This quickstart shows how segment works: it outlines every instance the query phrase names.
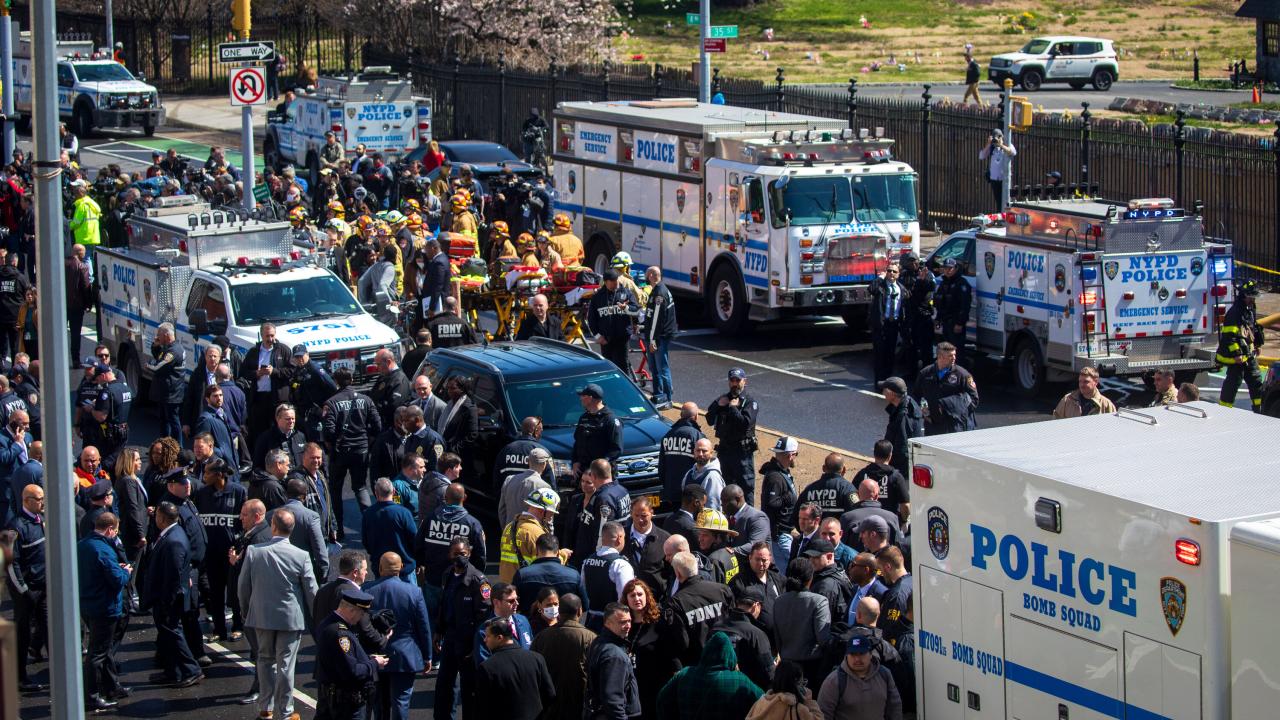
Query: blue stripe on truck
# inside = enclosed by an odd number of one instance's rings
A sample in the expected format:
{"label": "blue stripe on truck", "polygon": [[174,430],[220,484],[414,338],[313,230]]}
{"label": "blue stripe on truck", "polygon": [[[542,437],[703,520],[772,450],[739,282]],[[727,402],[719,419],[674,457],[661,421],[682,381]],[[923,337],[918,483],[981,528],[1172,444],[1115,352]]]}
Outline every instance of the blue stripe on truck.
{"label": "blue stripe on truck", "polygon": [[1125,720],[1171,720],[1165,716],[1126,703],[1122,701],[1005,659],[1005,676],[1007,680],[1110,717]]}

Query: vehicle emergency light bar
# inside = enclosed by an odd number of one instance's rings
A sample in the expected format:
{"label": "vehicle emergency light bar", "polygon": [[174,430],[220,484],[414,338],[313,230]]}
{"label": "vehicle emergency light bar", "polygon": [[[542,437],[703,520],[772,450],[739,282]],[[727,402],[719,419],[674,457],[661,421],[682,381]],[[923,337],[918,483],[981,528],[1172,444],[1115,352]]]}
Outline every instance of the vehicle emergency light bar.
{"label": "vehicle emergency light bar", "polygon": [[838,133],[830,131],[776,131],[769,139],[749,139],[744,141],[741,152],[748,162],[777,164],[825,162],[887,162],[892,159],[892,139],[854,137],[851,131],[847,129]]}
{"label": "vehicle emergency light bar", "polygon": [[213,266],[235,272],[268,272],[303,267],[313,263],[315,257],[297,250],[289,251],[287,261],[280,257],[262,257],[252,258],[245,256],[233,257],[224,257]]}
{"label": "vehicle emergency light bar", "polygon": [[1039,184],[1018,186],[1014,184],[1010,186],[1011,201],[1020,202],[1065,201],[1098,197],[1100,188],[1097,183],[1070,183],[1057,186],[1051,186]]}

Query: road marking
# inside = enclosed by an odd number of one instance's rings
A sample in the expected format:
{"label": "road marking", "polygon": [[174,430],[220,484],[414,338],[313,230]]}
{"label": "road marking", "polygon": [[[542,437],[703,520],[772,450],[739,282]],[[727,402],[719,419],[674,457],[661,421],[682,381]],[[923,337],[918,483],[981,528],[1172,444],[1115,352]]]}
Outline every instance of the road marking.
{"label": "road marking", "polygon": [[696,351],[744,365],[756,367],[767,371],[779,373],[818,384],[848,389],[866,396],[882,400],[884,399],[881,394],[845,383],[837,381],[831,381],[809,375],[753,361],[716,351],[710,350],[676,340],[672,341],[672,345]]}
{"label": "road marking", "polygon": [[[789,323],[770,324],[766,327],[771,331],[792,329],[794,328],[839,325],[845,325],[844,321],[838,318],[826,318],[826,316],[819,316],[827,319]],[[695,337],[721,335],[720,331],[714,328],[699,328],[691,330],[681,330],[677,337]]]}
{"label": "road marking", "polygon": [[[256,666],[233,651],[215,642],[205,642],[207,648],[211,649],[218,654],[232,661],[232,663],[240,667],[256,671]],[[317,709],[318,701],[302,691],[295,688],[293,692],[294,698],[313,709]]]}

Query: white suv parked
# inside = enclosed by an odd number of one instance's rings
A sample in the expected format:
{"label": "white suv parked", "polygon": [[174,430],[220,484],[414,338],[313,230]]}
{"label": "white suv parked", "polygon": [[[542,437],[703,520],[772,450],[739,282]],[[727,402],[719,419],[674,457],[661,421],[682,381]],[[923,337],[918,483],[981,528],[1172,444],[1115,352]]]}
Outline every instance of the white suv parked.
{"label": "white suv parked", "polygon": [[1025,90],[1036,91],[1044,83],[1066,83],[1076,90],[1088,84],[1101,91],[1108,91],[1118,76],[1117,56],[1112,41],[1096,38],[1065,36],[1050,36],[1031,39],[1019,51],[993,56],[989,66],[989,79],[1002,87],[1004,79],[1011,78]]}

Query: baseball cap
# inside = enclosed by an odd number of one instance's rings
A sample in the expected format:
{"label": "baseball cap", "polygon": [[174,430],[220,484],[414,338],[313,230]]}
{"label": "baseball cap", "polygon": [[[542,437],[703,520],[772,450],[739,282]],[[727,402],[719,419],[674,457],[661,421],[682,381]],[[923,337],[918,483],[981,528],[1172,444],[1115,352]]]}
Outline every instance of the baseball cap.
{"label": "baseball cap", "polygon": [[736,592],[736,598],[738,602],[747,601],[763,604],[765,599],[764,593],[759,585],[754,585],[750,586],[742,587]]}
{"label": "baseball cap", "polygon": [[816,538],[809,543],[802,554],[803,557],[810,558],[834,552],[835,548],[832,543],[822,538]]}
{"label": "baseball cap", "polygon": [[87,187],[88,183],[82,179],[78,179],[69,183],[69,186],[76,187]]}
{"label": "baseball cap", "polygon": [[552,457],[548,451],[540,447],[536,447],[529,452],[529,459],[544,462],[549,461]]}
{"label": "baseball cap", "polygon": [[949,268],[955,267],[958,264],[954,258],[949,258],[944,261],[943,266]]}
{"label": "baseball cap", "polygon": [[582,387],[577,394],[592,397],[598,400],[604,400],[604,394],[602,389],[598,384],[590,383]]}
{"label": "baseball cap", "polygon": [[884,534],[889,533],[889,526],[887,522],[884,518],[877,515],[872,515],[862,520],[858,527],[858,532],[873,531]]}
{"label": "baseball cap", "polygon": [[798,443],[794,438],[787,436],[781,436],[771,450],[775,453],[791,453],[798,452]]}
{"label": "baseball cap", "polygon": [[341,593],[341,599],[355,606],[366,610],[371,608],[374,601],[373,596],[364,592],[356,587],[348,586],[343,589]]}
{"label": "baseball cap", "polygon": [[309,352],[307,347],[304,343],[300,343],[293,346],[292,352],[293,357],[300,357],[308,354]]}
{"label": "baseball cap", "polygon": [[110,409],[110,401],[105,397],[99,397],[94,402],[92,408],[93,411],[107,413]]}
{"label": "baseball cap", "polygon": [[728,379],[746,379],[746,374],[744,369],[739,367],[735,367],[730,370],[728,374]]}
{"label": "baseball cap", "polygon": [[96,500],[102,499],[113,493],[113,489],[111,483],[106,480],[99,480],[89,489],[89,498]]}
{"label": "baseball cap", "polygon": [[102,362],[95,362],[92,367],[95,376],[112,372],[112,368],[107,364]]}
{"label": "baseball cap", "polygon": [[848,642],[846,650],[846,654],[865,654],[872,652],[872,639],[869,635],[863,634],[855,634]]}
{"label": "baseball cap", "polygon": [[886,389],[892,390],[899,395],[906,395],[908,391],[905,381],[901,377],[893,376],[879,383],[877,387],[882,391]]}
{"label": "baseball cap", "polygon": [[619,279],[620,275],[617,270],[612,268],[607,268],[603,273],[603,279],[606,281],[613,280],[615,281]]}

